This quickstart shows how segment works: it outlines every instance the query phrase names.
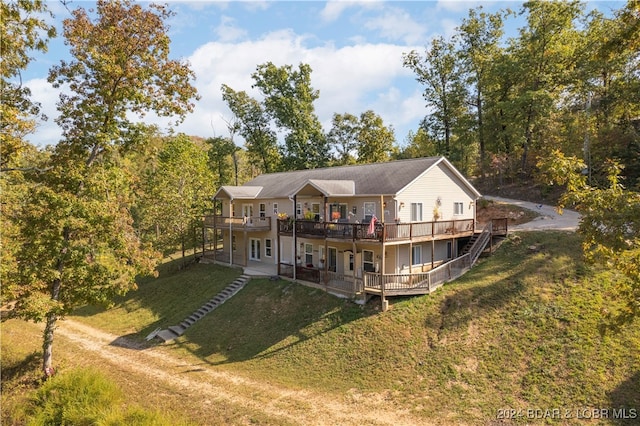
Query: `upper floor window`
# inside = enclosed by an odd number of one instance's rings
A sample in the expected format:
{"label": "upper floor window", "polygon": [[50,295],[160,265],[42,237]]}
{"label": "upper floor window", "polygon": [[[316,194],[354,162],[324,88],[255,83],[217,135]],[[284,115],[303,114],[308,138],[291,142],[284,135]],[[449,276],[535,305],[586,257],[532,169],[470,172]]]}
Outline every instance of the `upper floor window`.
{"label": "upper floor window", "polygon": [[423,220],[423,214],[422,203],[411,203],[411,221],[414,222],[419,222]]}
{"label": "upper floor window", "polygon": [[296,203],[296,216],[298,217],[302,216],[302,204],[300,203]]}
{"label": "upper floor window", "polygon": [[266,217],[266,204],[264,203],[260,203],[259,206],[259,216],[262,218]]}
{"label": "upper floor window", "polygon": [[375,202],[364,202],[363,209],[363,213],[365,221],[369,221],[375,214]]}
{"label": "upper floor window", "polygon": [[278,214],[278,203],[273,203],[273,214],[277,216]]}
{"label": "upper floor window", "polygon": [[463,203],[461,202],[454,202],[454,215],[462,215],[463,213]]}

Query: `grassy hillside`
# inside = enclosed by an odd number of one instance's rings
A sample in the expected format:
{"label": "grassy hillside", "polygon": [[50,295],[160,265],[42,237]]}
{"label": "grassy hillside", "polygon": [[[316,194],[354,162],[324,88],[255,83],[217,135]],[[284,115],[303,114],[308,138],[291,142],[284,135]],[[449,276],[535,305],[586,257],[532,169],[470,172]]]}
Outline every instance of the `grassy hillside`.
{"label": "grassy hillside", "polygon": [[[482,260],[470,273],[429,296],[391,299],[391,309],[383,314],[378,309],[379,301],[373,300],[363,307],[316,290],[285,281],[252,280],[244,290],[190,328],[171,348],[182,356],[194,356],[216,369],[230,371],[270,382],[353,398],[376,398],[436,423],[485,423],[495,419],[499,409],[549,409],[574,410],[624,407],[640,409],[640,331],[636,324],[616,333],[602,333],[603,313],[612,306],[607,293],[612,277],[581,262],[578,238],[575,234],[544,232],[512,237],[491,257]],[[189,269],[140,284],[140,289],[108,311],[83,309],[77,319],[119,334],[130,334],[139,339],[155,327],[174,324],[233,279],[237,271],[210,265],[195,265]]]}

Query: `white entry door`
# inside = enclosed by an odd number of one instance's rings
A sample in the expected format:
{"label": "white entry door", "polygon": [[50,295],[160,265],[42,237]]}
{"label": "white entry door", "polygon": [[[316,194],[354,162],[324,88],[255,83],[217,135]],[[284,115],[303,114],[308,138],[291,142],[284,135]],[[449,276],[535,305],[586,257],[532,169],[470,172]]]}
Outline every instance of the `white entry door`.
{"label": "white entry door", "polygon": [[249,259],[250,260],[259,261],[261,257],[261,240],[259,239],[254,238],[250,238]]}

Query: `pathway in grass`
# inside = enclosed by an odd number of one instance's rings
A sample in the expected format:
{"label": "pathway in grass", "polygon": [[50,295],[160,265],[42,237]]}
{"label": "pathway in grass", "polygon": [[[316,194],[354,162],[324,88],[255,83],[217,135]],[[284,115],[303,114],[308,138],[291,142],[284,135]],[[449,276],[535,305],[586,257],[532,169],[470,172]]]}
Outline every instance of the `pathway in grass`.
{"label": "pathway in grass", "polygon": [[60,325],[56,333],[101,357],[116,368],[148,376],[150,380],[157,380],[169,383],[198,400],[225,403],[282,419],[283,423],[325,425],[402,425],[425,424],[423,419],[414,418],[407,412],[397,410],[381,398],[373,398],[352,403],[309,391],[294,390],[261,382],[256,382],[240,376],[218,371],[196,359],[179,358],[158,347],[142,349],[136,344],[116,335],[104,332],[72,320],[64,320]]}

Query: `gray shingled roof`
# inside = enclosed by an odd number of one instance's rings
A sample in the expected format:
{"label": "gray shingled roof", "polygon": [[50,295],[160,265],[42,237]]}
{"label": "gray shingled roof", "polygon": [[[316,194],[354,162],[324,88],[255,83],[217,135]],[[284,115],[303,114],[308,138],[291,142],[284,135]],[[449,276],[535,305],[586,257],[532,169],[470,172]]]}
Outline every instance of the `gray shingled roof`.
{"label": "gray shingled roof", "polygon": [[264,188],[257,197],[262,198],[285,198],[289,196],[305,182],[309,180],[334,180],[353,181],[355,185],[355,195],[394,195],[417,178],[428,169],[444,158],[442,157],[427,157],[421,158],[380,163],[323,168],[266,174],[261,175],[248,182],[243,186],[258,187]]}
{"label": "gray shingled roof", "polygon": [[220,193],[226,193],[229,198],[234,199],[255,199],[260,193],[264,188],[255,186],[245,185],[243,186],[223,186],[218,190],[214,196],[216,199]]}

